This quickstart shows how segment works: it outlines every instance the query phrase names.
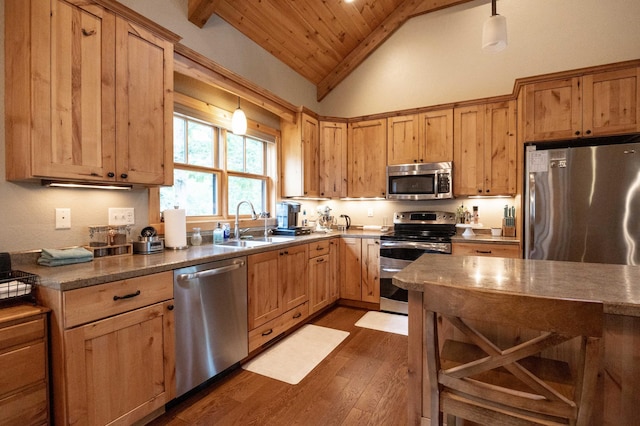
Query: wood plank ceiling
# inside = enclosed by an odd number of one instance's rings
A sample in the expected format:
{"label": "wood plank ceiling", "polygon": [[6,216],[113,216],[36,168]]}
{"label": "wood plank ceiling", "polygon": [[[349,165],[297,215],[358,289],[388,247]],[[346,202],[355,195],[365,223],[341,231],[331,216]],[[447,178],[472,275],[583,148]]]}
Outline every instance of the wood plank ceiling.
{"label": "wood plank ceiling", "polygon": [[321,100],[342,81],[396,30],[409,18],[473,0],[358,0],[348,3],[343,0],[188,0],[188,17],[191,22],[202,28],[213,13],[217,15],[317,86],[317,99]]}

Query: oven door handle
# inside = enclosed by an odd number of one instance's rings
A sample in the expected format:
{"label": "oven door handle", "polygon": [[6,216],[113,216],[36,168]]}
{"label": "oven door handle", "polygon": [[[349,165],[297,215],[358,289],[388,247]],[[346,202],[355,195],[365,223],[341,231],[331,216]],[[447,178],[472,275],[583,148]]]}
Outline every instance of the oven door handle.
{"label": "oven door handle", "polygon": [[430,250],[434,250],[435,247],[438,247],[438,245],[443,243],[432,243],[410,242],[401,242],[385,241],[381,243],[381,249],[390,248],[404,248],[411,249]]}
{"label": "oven door handle", "polygon": [[382,267],[381,270],[383,272],[390,272],[395,273],[399,272],[403,270],[402,268],[388,268]]}

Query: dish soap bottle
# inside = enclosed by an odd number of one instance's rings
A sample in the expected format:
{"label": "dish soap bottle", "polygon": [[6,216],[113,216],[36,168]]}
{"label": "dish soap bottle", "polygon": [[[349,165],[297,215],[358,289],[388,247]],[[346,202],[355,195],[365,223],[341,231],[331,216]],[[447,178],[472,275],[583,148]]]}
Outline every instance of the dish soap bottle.
{"label": "dish soap bottle", "polygon": [[217,226],[217,227],[213,232],[213,243],[216,244],[220,244],[224,242],[224,231],[222,228],[220,223],[218,221]]}

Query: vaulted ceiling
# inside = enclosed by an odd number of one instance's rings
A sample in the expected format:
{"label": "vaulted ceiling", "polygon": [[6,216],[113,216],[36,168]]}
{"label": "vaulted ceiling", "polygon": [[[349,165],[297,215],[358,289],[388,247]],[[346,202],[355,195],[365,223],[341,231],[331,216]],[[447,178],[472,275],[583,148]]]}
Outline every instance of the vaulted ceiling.
{"label": "vaulted ceiling", "polygon": [[340,0],[188,0],[188,17],[191,22],[202,28],[213,14],[217,15],[317,86],[317,99],[321,100],[359,65],[397,29],[409,18],[467,2],[473,0],[354,0],[350,3]]}

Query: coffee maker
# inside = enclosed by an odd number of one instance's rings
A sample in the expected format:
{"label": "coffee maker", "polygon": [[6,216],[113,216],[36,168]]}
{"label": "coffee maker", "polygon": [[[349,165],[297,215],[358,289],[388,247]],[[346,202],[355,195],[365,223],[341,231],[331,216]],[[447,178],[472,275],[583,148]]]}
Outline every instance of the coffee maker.
{"label": "coffee maker", "polygon": [[300,203],[288,201],[278,203],[276,207],[277,227],[273,232],[276,235],[298,235],[309,234],[311,233],[311,229],[307,227],[302,227],[298,226],[298,215],[300,211]]}

